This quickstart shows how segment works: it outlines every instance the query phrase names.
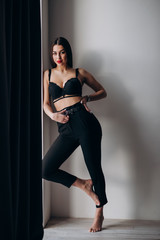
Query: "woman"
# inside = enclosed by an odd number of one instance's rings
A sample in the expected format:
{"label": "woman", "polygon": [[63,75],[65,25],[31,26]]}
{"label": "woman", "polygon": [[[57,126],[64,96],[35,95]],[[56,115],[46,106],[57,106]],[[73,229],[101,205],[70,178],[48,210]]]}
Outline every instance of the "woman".
{"label": "woman", "polygon": [[[96,209],[94,220],[89,232],[95,232],[102,230],[103,214],[103,207],[107,202],[105,191],[105,181],[101,166],[101,141],[102,133],[100,124],[94,115],[90,111],[87,105],[87,102],[102,99],[107,95],[104,89],[95,79],[92,75],[82,68],[77,69],[73,69],[72,64],[72,53],[71,48],[68,42],[65,38],[59,37],[54,42],[51,49],[51,59],[53,68],[45,71],[44,74],[44,98],[43,107],[46,114],[53,120],[57,122],[58,126],[59,135],[43,159],[42,168],[42,175],[44,179],[55,182],[60,183],[69,188],[72,186],[78,187],[89,195],[95,203]],[[58,168],[61,166],[61,165],[79,145],[81,146],[87,168],[91,177],[91,179],[84,180],[74,176]],[[84,83],[93,89],[94,93],[88,96],[82,96],[82,87]],[[50,100],[50,96],[56,110],[57,111],[53,111]]]}

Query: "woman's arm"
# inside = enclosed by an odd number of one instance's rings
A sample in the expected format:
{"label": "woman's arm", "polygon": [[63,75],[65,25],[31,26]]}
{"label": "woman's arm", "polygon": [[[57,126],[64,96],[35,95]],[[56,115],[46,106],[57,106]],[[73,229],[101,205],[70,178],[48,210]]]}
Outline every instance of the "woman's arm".
{"label": "woman's arm", "polygon": [[57,113],[54,113],[50,104],[49,95],[49,89],[48,91],[49,83],[49,78],[48,76],[49,72],[47,69],[44,73],[43,82],[43,108],[45,113],[53,120],[59,122],[64,123],[68,122],[69,118],[69,116],[66,116],[61,113],[64,113],[66,110],[61,111]]}
{"label": "woman's arm", "polygon": [[93,101],[101,99],[106,97],[107,95],[107,93],[103,87],[90,73],[85,70],[81,68],[79,70],[80,75],[85,79],[84,82],[95,91],[94,93],[89,95],[89,96],[85,96],[81,98],[83,99],[81,100],[84,105],[88,100],[88,97],[89,97],[89,101]]}
{"label": "woman's arm", "polygon": [[49,95],[49,91],[48,89],[49,85],[49,81],[48,76],[49,72],[47,69],[44,73],[43,80],[43,108],[45,113],[53,120],[54,120],[53,118],[54,114],[52,108],[50,104]]}

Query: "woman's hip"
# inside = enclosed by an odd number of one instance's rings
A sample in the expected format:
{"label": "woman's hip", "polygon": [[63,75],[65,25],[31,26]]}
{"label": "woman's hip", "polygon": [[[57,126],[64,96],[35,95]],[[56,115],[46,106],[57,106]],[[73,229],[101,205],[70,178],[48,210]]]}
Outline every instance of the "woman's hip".
{"label": "woman's hip", "polygon": [[100,136],[102,135],[102,131],[101,126],[98,120],[94,114],[90,112],[89,113],[81,103],[78,103],[66,108],[66,112],[63,114],[69,115],[69,121],[66,123],[65,124],[61,123],[57,123],[58,125],[58,129],[60,133],[68,131],[72,134],[77,135],[77,134],[80,135],[83,133],[92,135],[95,134]]}

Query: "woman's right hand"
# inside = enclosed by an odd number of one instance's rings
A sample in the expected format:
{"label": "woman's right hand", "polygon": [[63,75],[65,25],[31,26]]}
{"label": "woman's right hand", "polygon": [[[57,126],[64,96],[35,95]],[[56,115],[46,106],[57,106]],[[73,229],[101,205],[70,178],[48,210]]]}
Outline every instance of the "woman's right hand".
{"label": "woman's right hand", "polygon": [[66,112],[66,110],[61,110],[63,111],[57,112],[52,114],[51,119],[57,122],[63,123],[64,124],[68,122],[69,120],[69,116],[67,115],[62,114]]}

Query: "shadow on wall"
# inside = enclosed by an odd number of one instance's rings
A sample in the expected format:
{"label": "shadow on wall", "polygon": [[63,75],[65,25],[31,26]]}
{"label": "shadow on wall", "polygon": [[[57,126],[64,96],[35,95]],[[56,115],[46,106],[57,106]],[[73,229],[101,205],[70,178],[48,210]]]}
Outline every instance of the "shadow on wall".
{"label": "shadow on wall", "polygon": [[[48,0],[49,12],[49,47],[51,44],[55,39],[56,38],[61,36],[65,37],[70,43],[72,47],[74,40],[73,32],[74,28],[74,0],[67,1],[61,0],[58,1]],[[56,216],[62,217],[69,216],[72,209],[70,195],[70,191],[65,187],[59,184],[55,183],[51,183],[51,194],[52,208],[51,212],[53,217]],[[50,125],[50,139],[51,145],[54,141],[58,135],[57,127],[56,123],[52,121]],[[69,158],[60,168],[66,171],[71,172],[71,163]]]}
{"label": "shadow on wall", "polygon": [[[160,211],[158,206],[154,206],[155,199],[153,198],[156,196],[154,183],[160,182],[160,175],[155,172],[157,162],[153,153],[152,146],[149,147],[146,140],[141,133],[141,124],[137,117],[136,110],[133,104],[133,96],[131,96],[125,87],[123,82],[120,78],[110,71],[113,67],[114,62],[112,57],[107,61],[103,61],[103,57],[96,52],[87,52],[81,61],[81,66],[83,67],[93,74],[97,80],[101,83],[108,92],[107,101],[98,102],[90,103],[91,108],[94,109],[94,113],[99,117],[105,119],[106,122],[111,121],[115,126],[114,131],[118,130],[124,136],[116,138],[116,133],[111,133],[114,139],[115,145],[109,145],[110,147],[107,153],[108,158],[112,158],[118,148],[129,151],[132,161],[132,175],[134,176],[131,184],[132,188],[130,191],[132,192],[132,209],[130,218],[137,219],[150,219],[150,214],[153,219],[153,211],[159,211],[158,215],[160,216]],[[107,158],[103,165],[104,169],[106,169],[105,174],[107,174],[106,179],[110,178],[112,182],[116,182],[127,187],[128,182],[123,182],[120,178],[118,179],[116,173],[115,175],[107,173]],[[102,76],[101,72],[103,67],[103,74],[105,73],[104,69],[103,62],[108,63],[105,67],[106,71],[106,76]],[[117,163],[113,163],[116,170]],[[107,52],[105,56],[109,57]],[[116,161],[119,161],[117,157]],[[107,140],[109,143],[110,139]]]}

